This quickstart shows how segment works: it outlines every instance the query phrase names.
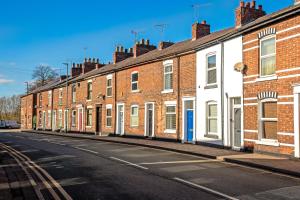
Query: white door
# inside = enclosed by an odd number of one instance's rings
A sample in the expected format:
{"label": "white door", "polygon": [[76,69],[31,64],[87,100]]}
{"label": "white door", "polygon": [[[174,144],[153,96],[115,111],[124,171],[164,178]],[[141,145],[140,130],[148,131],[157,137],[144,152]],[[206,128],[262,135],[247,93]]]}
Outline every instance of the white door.
{"label": "white door", "polygon": [[69,128],[68,112],[68,110],[65,110],[64,115],[64,128],[66,132]]}
{"label": "white door", "polygon": [[117,134],[119,135],[123,135],[124,133],[124,106],[123,104],[119,104],[117,107],[117,119],[118,117],[117,124]]}
{"label": "white door", "polygon": [[52,121],[52,129],[53,131],[56,130],[56,111],[53,111],[53,115],[52,118],[53,116]]}
{"label": "white door", "polygon": [[152,137],[154,137],[154,103],[146,103],[145,106],[145,136]]}

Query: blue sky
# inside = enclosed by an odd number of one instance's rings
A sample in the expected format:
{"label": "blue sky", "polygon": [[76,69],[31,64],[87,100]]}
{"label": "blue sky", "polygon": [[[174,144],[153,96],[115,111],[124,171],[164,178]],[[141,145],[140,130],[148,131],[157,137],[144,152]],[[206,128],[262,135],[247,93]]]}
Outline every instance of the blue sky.
{"label": "blue sky", "polygon": [[[0,21],[0,96],[6,96],[16,94],[21,94],[25,92],[24,81],[31,81],[32,70],[41,63],[56,68],[58,73],[65,74],[65,68],[60,64],[67,61],[81,62],[85,56],[99,58],[101,62],[110,62],[116,45],[121,44],[128,48],[133,46],[134,38],[130,30],[140,31],[139,38],[148,38],[155,45],[161,40],[180,41],[191,37],[191,25],[196,20],[192,4],[201,4],[199,11],[199,21],[205,19],[211,26],[212,31],[223,29],[234,25],[234,9],[239,5],[239,0],[123,0],[108,1],[90,0],[25,0],[0,0],[1,4]],[[257,4],[262,4],[268,14],[293,4],[293,0],[257,0]],[[163,36],[155,25],[168,24]]]}

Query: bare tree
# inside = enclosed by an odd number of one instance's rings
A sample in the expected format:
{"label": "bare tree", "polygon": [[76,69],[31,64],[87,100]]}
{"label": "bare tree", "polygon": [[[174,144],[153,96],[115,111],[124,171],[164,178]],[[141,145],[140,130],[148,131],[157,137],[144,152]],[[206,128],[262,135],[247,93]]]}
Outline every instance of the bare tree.
{"label": "bare tree", "polygon": [[45,85],[48,81],[53,80],[56,76],[57,78],[57,74],[50,66],[40,65],[34,69],[32,76],[32,78],[36,80],[36,85],[39,86]]}
{"label": "bare tree", "polygon": [[0,120],[14,120],[20,122],[20,108],[21,110],[20,101],[20,96],[14,95],[10,97],[1,97],[0,100]]}

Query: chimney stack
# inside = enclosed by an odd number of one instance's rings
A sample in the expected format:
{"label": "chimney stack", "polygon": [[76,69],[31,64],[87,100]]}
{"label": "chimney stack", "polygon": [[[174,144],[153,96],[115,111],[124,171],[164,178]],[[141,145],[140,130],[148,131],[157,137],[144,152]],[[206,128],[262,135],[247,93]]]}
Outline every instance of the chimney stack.
{"label": "chimney stack", "polygon": [[81,65],[77,64],[77,66],[74,62],[71,69],[71,77],[79,76],[82,72],[82,68]]}
{"label": "chimney stack", "polygon": [[240,3],[239,7],[237,8],[235,12],[236,14],[236,20],[235,18],[236,23],[236,27],[238,28],[259,18],[265,15],[266,15],[266,13],[263,9],[262,5],[259,5],[257,9],[256,6],[256,1],[254,0],[252,0],[251,5],[249,1],[245,4],[246,3],[242,0]]}
{"label": "chimney stack", "polygon": [[200,23],[197,22],[192,25],[192,39],[193,41],[210,34],[210,25],[206,23],[206,21],[205,20]]}
{"label": "chimney stack", "polygon": [[136,43],[133,48],[133,56],[136,57],[137,57],[144,54],[156,49],[156,46],[150,44],[150,40],[147,39],[146,42],[143,38],[141,41]]}
{"label": "chimney stack", "polygon": [[[97,64],[99,64],[99,59],[91,58],[85,58],[84,61],[83,65],[81,65],[82,67],[82,73],[84,74],[97,68]],[[100,68],[99,65],[98,68]]]}
{"label": "chimney stack", "polygon": [[113,55],[113,63],[115,64],[128,58],[133,56],[132,50],[124,49],[124,47],[122,46],[117,46],[115,51]]}
{"label": "chimney stack", "polygon": [[173,42],[169,42],[161,41],[159,44],[159,45],[158,49],[161,50],[169,47],[173,45],[174,43]]}

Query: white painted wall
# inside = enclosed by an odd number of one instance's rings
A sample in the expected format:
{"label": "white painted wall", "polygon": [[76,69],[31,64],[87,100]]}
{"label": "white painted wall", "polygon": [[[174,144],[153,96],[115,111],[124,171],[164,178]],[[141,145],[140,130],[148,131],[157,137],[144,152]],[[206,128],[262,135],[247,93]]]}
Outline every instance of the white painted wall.
{"label": "white painted wall", "polygon": [[[242,97],[243,90],[242,89],[242,74],[234,70],[234,65],[239,62],[242,62],[242,36],[237,38],[224,42],[224,94],[228,95],[228,100],[226,95],[223,96],[224,106],[224,138],[223,139],[222,134],[221,130],[222,128],[221,91],[221,52],[222,48],[221,44],[216,45],[199,51],[197,52],[196,63],[196,85],[197,89],[196,100],[196,125],[197,141],[208,142],[219,144],[223,144],[223,140],[224,139],[224,145],[229,146],[230,144],[230,132],[229,125],[230,119],[229,112],[229,97]],[[213,101],[217,102],[218,106],[218,140],[205,137],[207,128],[206,125],[206,105],[208,101]],[[211,54],[216,53],[217,77],[217,88],[209,89],[205,89],[206,83],[206,63],[207,55]]]}

